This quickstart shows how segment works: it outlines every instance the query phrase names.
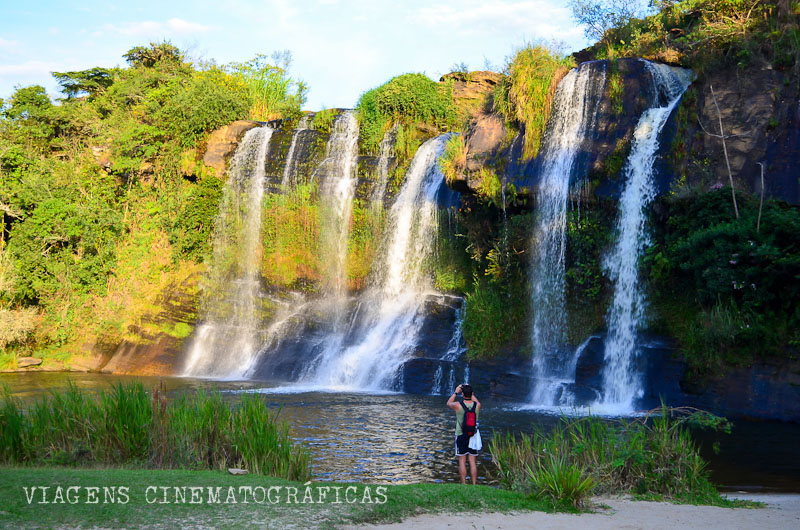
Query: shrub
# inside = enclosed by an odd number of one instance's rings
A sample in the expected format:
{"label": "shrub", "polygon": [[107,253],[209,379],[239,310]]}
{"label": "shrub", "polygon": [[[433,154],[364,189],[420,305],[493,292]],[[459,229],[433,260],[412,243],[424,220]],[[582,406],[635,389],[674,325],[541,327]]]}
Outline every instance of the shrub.
{"label": "shrub", "polygon": [[282,60],[283,66],[270,64],[267,57],[260,53],[253,59],[244,63],[230,63],[225,69],[246,88],[252,103],[249,112],[250,119],[268,121],[280,118],[289,119],[298,117],[301,113],[301,108],[306,102],[308,87],[304,82],[295,80],[288,76],[288,68],[291,62],[291,55],[287,53],[273,55],[273,62],[278,63]]}
{"label": "shrub", "polygon": [[439,128],[446,128],[454,125],[457,115],[450,86],[436,83],[423,74],[410,73],[395,77],[381,86],[366,92],[361,96],[356,106],[359,117],[362,148],[367,152],[376,153],[384,133],[395,122],[410,124],[417,122],[432,125]]}
{"label": "shrub", "polygon": [[513,57],[506,66],[506,74],[497,85],[494,95],[494,109],[505,117],[507,121],[522,125],[525,133],[525,143],[522,157],[527,161],[537,155],[543,138],[550,113],[551,104],[557,85],[570,68],[575,65],[571,57],[560,57],[543,46],[529,44],[517,50]]}

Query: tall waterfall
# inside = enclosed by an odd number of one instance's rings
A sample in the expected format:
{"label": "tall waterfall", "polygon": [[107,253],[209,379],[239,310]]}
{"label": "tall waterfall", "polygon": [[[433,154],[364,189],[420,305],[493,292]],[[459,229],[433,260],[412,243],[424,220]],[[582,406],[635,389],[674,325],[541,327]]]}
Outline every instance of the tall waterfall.
{"label": "tall waterfall", "polygon": [[400,368],[412,352],[424,319],[423,310],[427,295],[433,291],[426,263],[432,253],[438,226],[436,196],[444,178],[438,166],[438,161],[449,135],[442,135],[424,143],[416,153],[406,174],[405,182],[388,214],[387,230],[379,259],[375,266],[372,285],[362,298],[347,337],[341,337],[341,348],[325,348],[304,378],[304,382],[329,387],[339,387],[359,389],[391,389],[395,384]]}
{"label": "tall waterfall", "polygon": [[328,268],[326,276],[328,294],[334,305],[340,305],[346,294],[347,273],[346,268],[347,246],[356,180],[357,141],[359,132],[357,120],[352,110],[344,112],[335,119],[332,133],[327,145],[325,158],[315,173],[324,172],[326,176],[321,192],[325,198],[325,206],[323,213],[322,253]]}
{"label": "tall waterfall", "polygon": [[650,108],[643,113],[635,129],[631,152],[624,168],[625,186],[620,199],[616,228],[618,241],[603,262],[614,286],[614,294],[607,315],[608,334],[605,343],[605,366],[603,374],[603,396],[600,405],[630,411],[634,400],[642,395],[642,380],[633,365],[637,353],[636,338],[644,313],[645,300],[639,284],[638,271],[639,259],[650,241],[646,228],[646,209],[656,195],[653,166],[659,145],[658,137],[669,116],[690,83],[690,71],[645,61],[646,68],[652,77]]}
{"label": "tall waterfall", "polygon": [[538,191],[536,197],[536,217],[533,239],[533,261],[531,270],[533,319],[532,334],[534,387],[531,402],[535,405],[554,405],[564,386],[574,380],[574,374],[569,373],[571,364],[566,358],[572,354],[566,349],[565,272],[566,224],[569,187],[583,142],[588,139],[605,84],[605,67],[600,63],[588,63],[570,71],[558,85],[540,158]]}
{"label": "tall waterfall", "polygon": [[260,334],[262,293],[260,278],[261,246],[260,242],[262,202],[265,185],[265,162],[273,129],[267,126],[248,131],[232,158],[229,174],[214,231],[213,258],[203,284],[203,318],[189,349],[183,375],[240,378],[257,353],[262,341]]}

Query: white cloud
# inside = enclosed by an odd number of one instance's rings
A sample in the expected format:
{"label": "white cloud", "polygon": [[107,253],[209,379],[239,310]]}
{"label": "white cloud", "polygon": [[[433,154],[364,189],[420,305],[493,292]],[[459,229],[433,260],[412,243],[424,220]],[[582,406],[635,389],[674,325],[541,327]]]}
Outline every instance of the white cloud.
{"label": "white cloud", "polygon": [[3,39],[4,38],[0,37],[0,52],[14,53],[18,51],[20,47],[20,43],[19,41]]}
{"label": "white cloud", "polygon": [[58,70],[58,64],[50,62],[35,60],[30,60],[20,64],[0,65],[0,77],[11,76],[26,76],[46,74],[49,75],[50,71]]}
{"label": "white cloud", "polygon": [[571,13],[567,7],[548,0],[530,0],[517,2],[506,0],[497,0],[484,2],[440,3],[434,6],[420,8],[410,15],[411,20],[439,31],[453,32],[473,36],[503,33],[507,34],[526,35],[536,38],[572,40],[581,36],[582,32],[571,20]]}
{"label": "white cloud", "polygon": [[111,33],[115,33],[127,36],[144,36],[149,37],[167,35],[188,35],[202,33],[209,31],[212,27],[177,18],[173,18],[164,23],[153,21],[148,21],[130,22],[118,25],[110,24],[106,24],[103,28],[105,32]]}

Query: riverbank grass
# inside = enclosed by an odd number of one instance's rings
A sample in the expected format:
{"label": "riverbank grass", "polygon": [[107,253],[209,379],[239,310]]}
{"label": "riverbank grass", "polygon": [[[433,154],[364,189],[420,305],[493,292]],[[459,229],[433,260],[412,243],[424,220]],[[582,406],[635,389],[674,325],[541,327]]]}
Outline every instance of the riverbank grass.
{"label": "riverbank grass", "polygon": [[489,444],[493,459],[498,468],[502,485],[510,490],[523,492],[552,504],[553,508],[581,507],[592,494],[630,494],[645,500],[670,500],[682,503],[711,505],[727,507],[755,507],[754,503],[729,499],[721,495],[709,478],[707,466],[689,432],[689,427],[708,428],[729,433],[730,424],[727,420],[704,411],[663,406],[640,418],[614,420],[589,416],[577,418],[564,417],[559,425],[551,431],[517,436],[509,433],[494,437]]}
{"label": "riverbank grass", "polygon": [[180,394],[167,401],[165,387],[156,387],[149,394],[141,383],[121,383],[95,394],[71,384],[66,390],[52,393],[24,406],[7,388],[0,388],[0,464],[95,466],[124,466],[134,468],[167,468],[210,469],[245,468],[255,473],[295,480],[307,480],[310,476],[311,455],[307,448],[290,440],[288,423],[279,420],[277,411],[270,410],[258,395],[242,394],[229,404],[218,391]]}

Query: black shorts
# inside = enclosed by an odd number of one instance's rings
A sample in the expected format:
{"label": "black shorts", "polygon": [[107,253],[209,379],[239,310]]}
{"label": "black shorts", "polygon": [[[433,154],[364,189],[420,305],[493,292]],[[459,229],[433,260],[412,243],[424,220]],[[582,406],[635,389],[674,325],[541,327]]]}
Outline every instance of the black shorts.
{"label": "black shorts", "polygon": [[456,456],[473,455],[477,455],[478,451],[474,449],[468,448],[469,442],[471,437],[467,434],[457,435],[455,440]]}

